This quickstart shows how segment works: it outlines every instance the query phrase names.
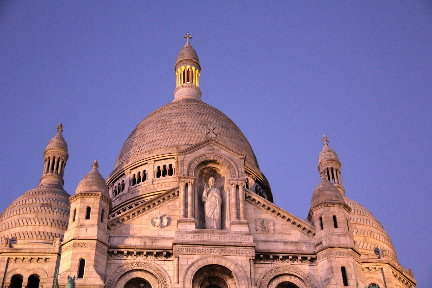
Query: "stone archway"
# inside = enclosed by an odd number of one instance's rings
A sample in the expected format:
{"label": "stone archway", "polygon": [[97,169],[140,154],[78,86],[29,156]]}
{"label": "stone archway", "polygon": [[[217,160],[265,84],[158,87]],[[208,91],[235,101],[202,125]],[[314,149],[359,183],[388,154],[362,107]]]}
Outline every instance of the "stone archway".
{"label": "stone archway", "polygon": [[20,274],[16,274],[11,277],[10,286],[8,287],[13,288],[22,288],[23,280],[23,276]]}
{"label": "stone archway", "polygon": [[224,288],[229,288],[236,287],[236,282],[233,273],[227,268],[223,266],[212,264],[213,265],[208,265],[200,268],[195,274],[192,281],[192,288],[209,288],[213,287]]}
{"label": "stone archway", "polygon": [[291,283],[296,285],[300,288],[319,288],[320,286],[317,280],[311,275],[296,267],[289,265],[280,265],[269,269],[263,273],[262,273],[257,282],[257,288],[270,288],[268,287],[276,288],[280,284],[286,282]]}
{"label": "stone archway", "polygon": [[126,282],[127,283],[123,286],[119,286],[119,287],[130,288],[152,288],[151,284],[146,280],[140,277],[135,277]]}
{"label": "stone archway", "polygon": [[[225,257],[221,256],[212,255],[212,256],[203,257],[195,261],[186,269],[183,280],[183,288],[191,288],[193,284],[194,279],[196,279],[195,275],[200,275],[196,273],[202,268],[211,265],[221,266],[227,269],[232,273],[233,279],[235,282],[235,288],[247,288],[250,284],[245,272],[240,266],[233,261]],[[218,284],[209,282],[208,286],[215,285],[216,288]],[[223,280],[225,278],[215,275]],[[228,282],[224,280],[228,284],[233,282]],[[204,278],[202,281],[206,280]]]}
{"label": "stone archway", "polygon": [[171,287],[170,279],[166,271],[161,267],[154,262],[146,261],[137,261],[135,262],[131,262],[120,265],[117,269],[115,269],[107,279],[106,284],[106,288],[112,288],[123,287],[131,280],[135,278],[141,278],[145,280],[149,283],[151,288],[167,288]]}

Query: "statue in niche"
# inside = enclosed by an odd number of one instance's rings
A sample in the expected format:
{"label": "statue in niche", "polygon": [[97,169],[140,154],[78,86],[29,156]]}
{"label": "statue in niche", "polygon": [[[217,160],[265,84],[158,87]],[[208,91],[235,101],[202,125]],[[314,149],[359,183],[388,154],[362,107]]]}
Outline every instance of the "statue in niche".
{"label": "statue in niche", "polygon": [[202,200],[204,204],[205,221],[205,225],[206,229],[221,229],[221,208],[222,200],[219,188],[214,187],[215,183],[215,178],[210,176],[208,185],[205,183],[204,191],[202,196]]}

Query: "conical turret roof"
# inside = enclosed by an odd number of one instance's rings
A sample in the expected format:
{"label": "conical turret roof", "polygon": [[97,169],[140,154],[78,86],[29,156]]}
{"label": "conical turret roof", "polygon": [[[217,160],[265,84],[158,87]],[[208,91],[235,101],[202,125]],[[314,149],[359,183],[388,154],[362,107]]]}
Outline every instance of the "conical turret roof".
{"label": "conical turret roof", "polygon": [[91,171],[85,176],[82,179],[78,185],[76,189],[75,194],[90,192],[102,192],[105,196],[109,197],[108,187],[107,186],[105,180],[99,172],[97,168],[99,167],[96,159],[93,164],[93,167]]}
{"label": "conical turret roof", "polygon": [[66,152],[68,152],[68,146],[65,140],[62,135],[63,127],[62,123],[60,123],[60,124],[57,128],[57,133],[48,143],[47,147],[45,151],[52,149],[58,148],[63,150]]}

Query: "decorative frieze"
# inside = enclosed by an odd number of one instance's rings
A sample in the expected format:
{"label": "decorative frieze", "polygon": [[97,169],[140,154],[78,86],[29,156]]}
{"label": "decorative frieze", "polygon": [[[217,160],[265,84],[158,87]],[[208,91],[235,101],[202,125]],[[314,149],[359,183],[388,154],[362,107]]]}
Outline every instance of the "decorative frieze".
{"label": "decorative frieze", "polygon": [[176,236],[176,240],[185,241],[196,241],[203,242],[201,241],[216,242],[225,243],[229,242],[234,243],[249,243],[253,242],[253,240],[252,236],[248,235],[218,234],[194,234],[186,233],[184,234],[177,234]]}
{"label": "decorative frieze", "polygon": [[25,264],[29,264],[44,263],[48,263],[50,262],[50,258],[46,257],[9,257],[9,261],[12,263]]}
{"label": "decorative frieze", "polygon": [[278,263],[299,264],[311,264],[315,263],[317,259],[317,255],[310,255],[288,254],[282,254],[284,255],[276,254],[256,254],[256,256],[254,260],[255,263]]}
{"label": "decorative frieze", "polygon": [[179,246],[175,246],[173,251],[174,255],[229,255],[233,256],[234,255],[248,257],[255,257],[255,248],[248,248],[226,247],[191,247]]}

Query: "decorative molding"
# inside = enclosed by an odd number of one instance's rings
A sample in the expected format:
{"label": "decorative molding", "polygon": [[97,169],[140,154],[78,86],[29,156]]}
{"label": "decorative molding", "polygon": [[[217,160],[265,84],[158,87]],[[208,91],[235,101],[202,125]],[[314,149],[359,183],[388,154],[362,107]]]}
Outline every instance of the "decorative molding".
{"label": "decorative molding", "polygon": [[275,263],[302,264],[308,264],[308,265],[316,263],[317,257],[316,255],[299,255],[298,253],[294,254],[265,254],[257,253],[255,259],[254,258],[254,263]]}
{"label": "decorative molding", "polygon": [[291,224],[293,228],[301,232],[311,238],[315,235],[315,228],[309,224],[287,212],[274,204],[263,198],[250,191],[245,189],[245,193],[246,201],[266,212],[274,217],[279,218]]}
{"label": "decorative molding", "polygon": [[248,248],[226,247],[201,247],[179,246],[174,246],[173,253],[175,256],[180,255],[228,255],[230,256],[235,255],[247,257],[255,257],[255,248]]}
{"label": "decorative molding", "polygon": [[346,249],[342,250],[338,249],[327,249],[317,253],[318,261],[321,261],[329,259],[342,258],[352,258],[357,262],[361,261],[360,260],[360,254],[350,249]]}
{"label": "decorative molding", "polygon": [[274,267],[267,270],[260,276],[257,282],[257,288],[268,288],[272,280],[276,277],[280,275],[292,275],[298,278],[303,281],[304,287],[309,288],[319,288],[320,286],[317,280],[310,274],[305,272],[297,267],[289,265],[281,265]]}
{"label": "decorative molding", "polygon": [[117,287],[117,284],[121,277],[127,273],[129,273],[132,271],[145,271],[152,274],[157,280],[160,285],[155,287],[166,288],[171,287],[170,278],[164,269],[160,266],[153,262],[148,261],[140,261],[128,262],[121,265],[113,272],[108,277],[106,283],[106,288],[113,288]]}
{"label": "decorative molding", "polygon": [[135,259],[133,260],[145,259],[150,261],[159,260],[169,260],[173,259],[173,252],[171,251],[148,250],[126,249],[113,249],[108,251],[108,256],[113,259]]}
{"label": "decorative molding", "polygon": [[107,202],[107,203],[111,203],[111,198],[108,197],[102,194],[102,192],[96,191],[94,192],[81,192],[70,197],[70,203],[71,203],[81,198],[95,198],[101,199]]}
{"label": "decorative molding", "polygon": [[42,264],[50,263],[50,261],[51,259],[47,257],[32,257],[26,256],[24,257],[9,257],[8,259],[13,263],[25,264],[29,264],[44,263]]}
{"label": "decorative molding", "polygon": [[63,233],[61,234],[43,231],[25,231],[21,232],[17,232],[8,234],[5,236],[12,240],[29,239],[39,239],[53,241],[57,238],[59,238],[63,237]]}

